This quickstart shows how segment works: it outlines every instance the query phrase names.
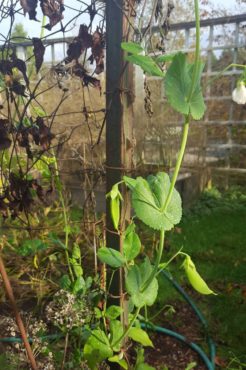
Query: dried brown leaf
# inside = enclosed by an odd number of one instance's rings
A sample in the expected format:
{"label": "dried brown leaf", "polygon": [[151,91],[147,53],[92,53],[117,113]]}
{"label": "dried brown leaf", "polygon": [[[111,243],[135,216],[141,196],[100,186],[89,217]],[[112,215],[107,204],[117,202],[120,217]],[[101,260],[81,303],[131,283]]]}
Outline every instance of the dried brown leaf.
{"label": "dried brown leaf", "polygon": [[41,39],[37,38],[33,37],[35,38],[32,38],[33,46],[34,46],[33,50],[35,58],[35,60],[36,72],[38,73],[43,63],[44,55],[45,51],[45,47],[42,42]]}
{"label": "dried brown leaf", "polygon": [[44,27],[49,30],[50,30],[58,23],[62,20],[64,16],[62,14],[65,9],[64,6],[64,1],[62,0],[40,0],[40,4],[42,11],[44,15],[48,16],[50,22]]}
{"label": "dried brown leaf", "polygon": [[37,11],[36,10],[38,1],[36,0],[20,0],[20,2],[24,12],[24,14],[25,16],[27,12],[29,15],[29,19],[31,20],[35,20],[37,21],[36,17],[37,13]]}

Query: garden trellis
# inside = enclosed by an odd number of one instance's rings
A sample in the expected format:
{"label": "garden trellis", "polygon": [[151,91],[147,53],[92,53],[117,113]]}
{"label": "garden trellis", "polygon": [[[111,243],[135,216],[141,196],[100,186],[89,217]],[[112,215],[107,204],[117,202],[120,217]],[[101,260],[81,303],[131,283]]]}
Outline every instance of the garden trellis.
{"label": "garden trellis", "polygon": [[[188,150],[185,158],[186,162],[187,174],[202,171],[207,167],[211,170],[213,179],[219,179],[228,183],[230,175],[233,182],[241,181],[245,174],[245,163],[243,159],[245,151],[244,136],[245,138],[245,111],[243,107],[239,112],[231,98],[231,94],[234,87],[236,79],[240,72],[235,66],[222,73],[219,79],[214,82],[214,86],[207,86],[204,92],[208,107],[204,120],[193,125],[194,139],[192,143],[192,133]],[[172,112],[167,115],[162,116],[165,105],[165,93],[158,79],[148,78],[150,87],[157,88],[157,92],[153,92],[155,106],[153,120],[157,117],[154,130],[150,128],[149,119],[143,110],[143,102],[144,96],[142,76],[137,70],[134,79],[133,94],[137,94],[136,100],[133,104],[133,111],[135,111],[134,127],[136,140],[136,149],[134,155],[134,162],[138,167],[140,162],[142,167],[150,167],[159,163],[166,167],[172,167],[175,157],[175,151],[182,122],[177,122]],[[218,65],[222,67],[227,63],[244,63],[246,31],[245,30],[246,14],[201,20],[202,45],[201,49],[206,65],[203,76],[204,82],[218,75]],[[171,24],[166,48],[166,52],[173,52],[177,49],[191,54],[193,53],[194,27],[194,22]],[[58,63],[58,50],[66,49],[73,37],[55,38],[44,40],[49,56],[45,64],[49,67]],[[68,185],[77,200],[76,195],[82,187],[78,167],[74,170],[70,170],[68,178],[73,179],[73,185],[70,181]],[[26,56],[26,48],[31,45],[30,41],[16,44],[17,54]],[[71,158],[71,153],[66,153],[63,159],[67,168],[73,168],[76,157]],[[101,175],[103,176],[102,164],[103,160],[102,159],[94,165],[101,169]],[[152,153],[155,147],[159,147],[159,155],[155,158]],[[161,139],[158,131],[161,124],[165,132]],[[153,27],[152,32],[154,36],[159,34],[158,28]],[[225,61],[219,59],[224,51]],[[88,144],[82,137],[83,144],[86,148]],[[105,161],[105,152],[103,148],[101,153]],[[73,136],[71,136],[70,147],[74,146],[72,142]],[[105,136],[103,135],[101,143],[105,143]],[[102,197],[99,189],[99,202]],[[105,104],[101,102],[99,108]],[[142,121],[145,116],[145,123]]]}

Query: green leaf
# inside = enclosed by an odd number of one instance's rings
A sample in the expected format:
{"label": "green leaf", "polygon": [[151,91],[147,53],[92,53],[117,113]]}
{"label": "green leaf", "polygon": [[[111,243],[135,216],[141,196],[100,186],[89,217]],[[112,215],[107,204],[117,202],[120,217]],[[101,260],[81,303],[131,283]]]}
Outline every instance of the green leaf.
{"label": "green leaf", "polygon": [[43,117],[47,116],[46,112],[44,110],[37,106],[33,106],[31,107],[35,115],[40,116],[38,117]]}
{"label": "green leaf", "polygon": [[143,363],[141,364],[139,364],[136,368],[136,370],[156,370],[155,368],[147,364]]}
{"label": "green leaf", "polygon": [[197,271],[195,266],[190,257],[191,256],[186,255],[185,262],[184,260],[183,266],[184,268],[189,281],[193,288],[200,293],[206,295],[211,294],[215,294],[216,296],[216,293],[211,290],[206,283],[202,278]]}
{"label": "green leaf", "polygon": [[147,256],[145,260],[140,266],[135,265],[131,266],[127,274],[126,279],[126,291],[130,294],[133,304],[137,307],[142,307],[145,305],[151,306],[155,301],[157,297],[158,289],[158,282],[156,278],[154,278],[147,288],[143,291],[141,290],[148,279],[153,269]]}
{"label": "green leaf", "polygon": [[204,114],[206,108],[204,102],[200,85],[200,81],[203,68],[204,68],[204,64],[200,61],[199,68],[199,72],[194,87],[192,94],[191,93],[192,78],[194,66],[194,64],[190,64],[187,62],[187,58],[185,54],[181,53],[177,53],[174,57],[172,62],[170,66],[167,71],[165,79],[165,89],[166,95],[171,106],[177,111],[185,115],[191,114],[194,119],[197,120],[201,119]]}
{"label": "green leaf", "polygon": [[111,248],[103,247],[98,250],[98,257],[101,261],[102,262],[114,268],[118,268],[123,266],[126,261],[125,260],[125,259],[120,252]]}
{"label": "green leaf", "polygon": [[143,348],[139,348],[137,351],[137,356],[136,363],[134,369],[137,370],[154,370],[156,369],[152,367],[145,363],[144,362],[144,350]]}
{"label": "green leaf", "polygon": [[164,77],[164,73],[151,57],[149,56],[138,55],[134,54],[134,55],[127,56],[125,59],[130,62],[134,64],[139,65],[143,70],[145,72],[152,76],[155,76]]}
{"label": "green leaf", "polygon": [[130,338],[139,343],[143,345],[143,346],[147,346],[154,347],[153,344],[148,335],[147,332],[140,328],[134,327],[132,327],[129,332],[128,335]]}
{"label": "green leaf", "polygon": [[123,310],[120,306],[112,305],[109,307],[108,307],[105,313],[105,315],[108,319],[113,320],[120,316],[123,311]]}
{"label": "green leaf", "polygon": [[143,52],[144,49],[138,44],[137,43],[129,42],[123,42],[121,43],[121,47],[124,51],[128,51],[126,52],[133,54],[138,54],[142,52]]}
{"label": "green leaf", "polygon": [[100,329],[96,329],[94,330],[93,330],[84,347],[84,356],[87,361],[89,366],[92,370],[96,370],[98,366],[95,366],[104,360],[113,356],[113,352],[110,346],[109,340],[108,339],[105,333]]}
{"label": "green leaf", "polygon": [[34,254],[35,254],[39,251],[47,249],[49,246],[41,240],[39,239],[34,239],[30,240],[27,240],[23,241],[19,248],[17,250],[18,254],[22,255],[23,256],[28,256]]}
{"label": "green leaf", "polygon": [[71,257],[70,262],[73,268],[74,272],[77,278],[78,277],[79,277],[83,275],[83,270],[80,263],[81,262],[77,262],[79,261],[73,258],[72,259]]}
{"label": "green leaf", "polygon": [[137,183],[137,180],[129,177],[127,176],[123,176],[123,179],[125,183],[130,190],[133,190],[135,187]]}
{"label": "green leaf", "polygon": [[79,276],[76,280],[73,287],[73,293],[76,294],[81,291],[85,289],[85,281],[82,276]]}
{"label": "green leaf", "polygon": [[75,259],[80,259],[81,257],[81,253],[80,248],[78,244],[74,243],[74,246],[72,252],[72,258]]}
{"label": "green leaf", "polygon": [[64,275],[60,278],[59,283],[60,287],[63,289],[68,290],[71,286],[71,281],[68,275],[66,275],[68,274]]}
{"label": "green leaf", "polygon": [[122,358],[121,360],[119,355],[116,355],[110,358],[108,358],[108,361],[115,363],[118,363],[122,368],[127,370],[128,368],[127,362],[123,359]]}
{"label": "green leaf", "polygon": [[162,63],[171,62],[174,58],[176,54],[163,54],[165,55],[160,55],[155,58],[157,59],[155,59],[157,63]]}
{"label": "green leaf", "polygon": [[120,339],[123,334],[124,331],[122,323],[118,320],[111,320],[110,323],[110,332],[111,336],[110,341],[112,349],[116,352],[120,351],[122,342],[121,340],[118,344],[113,344],[115,343]]}
{"label": "green leaf", "polygon": [[168,174],[161,172],[154,176],[152,175],[147,178],[147,181],[141,177],[137,177],[135,186],[132,190],[132,204],[138,218],[153,229],[160,230],[168,230],[172,229],[174,225],[179,223],[182,215],[181,198],[176,189],[174,189],[171,199],[165,211],[164,208],[170,186],[170,180]]}
{"label": "green leaf", "polygon": [[127,261],[131,261],[131,260],[135,259],[140,252],[141,248],[141,242],[138,236],[135,232],[135,224],[133,223],[129,225],[125,231],[124,235],[123,248],[123,253],[126,258]]}
{"label": "green leaf", "polygon": [[189,370],[194,369],[197,365],[197,363],[196,362],[192,362],[188,364],[185,370]]}

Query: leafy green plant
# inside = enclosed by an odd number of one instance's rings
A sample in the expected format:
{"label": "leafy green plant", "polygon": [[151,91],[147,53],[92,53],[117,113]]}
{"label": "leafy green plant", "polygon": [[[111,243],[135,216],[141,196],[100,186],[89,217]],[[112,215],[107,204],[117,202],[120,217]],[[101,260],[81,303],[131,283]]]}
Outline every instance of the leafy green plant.
{"label": "leafy green plant", "polygon": [[[106,359],[116,362],[123,368],[128,369],[126,361],[122,357],[121,347],[127,337],[144,346],[154,346],[147,334],[138,325],[141,310],[153,305],[158,295],[158,284],[157,275],[177,256],[184,257],[183,267],[192,287],[202,294],[210,294],[214,293],[207,285],[197,271],[189,255],[179,250],[168,262],[161,263],[163,251],[165,232],[171,229],[180,222],[182,215],[181,197],[175,187],[176,180],[180,169],[185,150],[188,135],[189,123],[191,119],[200,119],[206,111],[200,84],[201,74],[204,66],[200,60],[199,39],[199,20],[198,1],[195,0],[196,26],[196,50],[194,63],[188,63],[186,55],[181,53],[163,58],[155,59],[149,56],[139,54],[144,51],[138,44],[130,43],[122,43],[122,48],[128,53],[126,60],[140,66],[145,72],[154,76],[164,77],[165,88],[168,101],[176,111],[183,114],[184,122],[183,137],[175,169],[171,180],[168,174],[161,172],[149,176],[145,179],[141,177],[133,178],[124,176],[121,182],[114,185],[112,189],[107,195],[110,200],[111,216],[115,230],[120,233],[120,203],[122,199],[119,186],[126,186],[130,192],[134,214],[130,223],[124,232],[122,252],[103,246],[98,250],[98,258],[113,270],[120,269],[124,270],[124,285],[129,298],[130,313],[128,326],[124,328],[120,320],[110,320],[109,328],[100,326],[93,330],[84,347],[85,356],[91,369],[96,369],[98,363]],[[158,231],[160,235],[159,242],[154,263],[147,257],[142,261],[138,259],[141,249],[141,242],[136,230],[135,218],[139,220],[153,231]],[[137,360],[136,369],[152,369],[141,360],[142,351]],[[171,62],[165,76],[157,63],[161,62]],[[187,367],[192,368],[194,363]]]}

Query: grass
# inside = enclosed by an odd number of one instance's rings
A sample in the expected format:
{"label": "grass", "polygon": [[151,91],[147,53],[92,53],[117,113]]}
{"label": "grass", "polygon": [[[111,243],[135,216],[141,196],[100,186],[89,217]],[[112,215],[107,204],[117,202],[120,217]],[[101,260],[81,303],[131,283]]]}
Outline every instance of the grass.
{"label": "grass", "polygon": [[[170,256],[183,246],[183,251],[191,255],[197,269],[212,289],[217,292],[218,296],[202,296],[195,292],[191,293],[208,320],[213,337],[217,345],[218,356],[229,362],[228,369],[243,369],[246,361],[246,316],[245,312],[246,294],[246,258],[245,254],[246,234],[246,194],[237,189],[232,189],[223,194],[213,189],[204,193],[199,201],[189,210],[185,212],[182,222],[174,231],[169,233],[167,240],[169,251]],[[170,288],[159,289],[159,304],[169,298],[174,295]],[[181,269],[175,277],[184,286],[189,285]],[[181,259],[177,262],[181,265]]]}

